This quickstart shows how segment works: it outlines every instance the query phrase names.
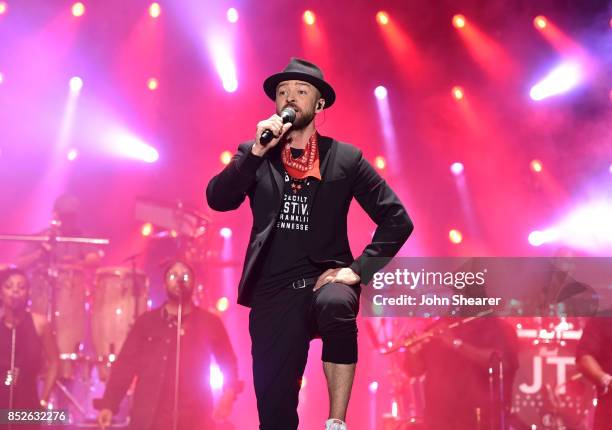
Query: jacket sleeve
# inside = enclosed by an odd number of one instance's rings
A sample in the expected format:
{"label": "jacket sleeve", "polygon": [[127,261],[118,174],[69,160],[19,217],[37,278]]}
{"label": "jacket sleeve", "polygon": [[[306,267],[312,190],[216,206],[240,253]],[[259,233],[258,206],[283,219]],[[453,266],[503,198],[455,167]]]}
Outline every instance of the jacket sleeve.
{"label": "jacket sleeve", "polygon": [[97,403],[96,407],[103,409],[109,409],[116,413],[127,391],[137,374],[140,364],[139,358],[144,351],[143,344],[143,320],[139,318],[130,331],[117,359],[111,368],[110,376],[106,386],[103,398]]}
{"label": "jacket sleeve", "polygon": [[354,174],[353,194],[360,205],[377,225],[372,240],[350,266],[353,271],[360,275],[362,284],[367,284],[376,272],[386,265],[397,253],[415,228],[408,214],[397,196],[384,180],[364,157],[360,150]]}
{"label": "jacket sleeve", "polygon": [[224,387],[233,388],[238,392],[238,369],[236,356],[231,344],[226,330],[220,318],[212,314],[213,352],[216,361],[219,366],[221,371],[224,376]]}
{"label": "jacket sleeve", "polygon": [[206,196],[208,204],[213,210],[222,211],[227,211],[236,209],[241,205],[245,198],[250,187],[254,184],[257,170],[263,161],[264,157],[260,157],[251,153],[252,142],[241,144],[228,165],[218,174],[212,178],[208,184],[206,191]]}

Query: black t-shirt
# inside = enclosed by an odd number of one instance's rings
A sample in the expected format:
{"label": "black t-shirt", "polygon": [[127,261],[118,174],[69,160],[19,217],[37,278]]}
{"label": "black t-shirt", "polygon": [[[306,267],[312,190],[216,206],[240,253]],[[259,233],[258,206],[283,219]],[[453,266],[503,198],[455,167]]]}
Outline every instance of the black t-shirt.
{"label": "black t-shirt", "polygon": [[[298,279],[318,276],[324,270],[312,263],[304,246],[307,240],[307,236],[311,234],[310,213],[315,192],[320,182],[316,178],[310,177],[300,180],[293,179],[285,172],[281,209],[270,237],[267,242],[262,263],[262,267],[254,294],[256,298],[272,294],[280,288],[287,287],[288,283]],[[293,158],[297,158],[304,151],[291,148]]]}

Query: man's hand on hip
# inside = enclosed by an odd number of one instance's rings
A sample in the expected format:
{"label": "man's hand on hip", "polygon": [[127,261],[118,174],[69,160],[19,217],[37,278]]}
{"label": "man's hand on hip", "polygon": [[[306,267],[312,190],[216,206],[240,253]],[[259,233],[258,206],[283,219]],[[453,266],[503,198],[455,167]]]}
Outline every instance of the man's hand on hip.
{"label": "man's hand on hip", "polygon": [[314,292],[326,284],[336,282],[343,283],[347,285],[358,285],[360,281],[360,276],[355,273],[351,268],[347,267],[342,268],[328,269],[320,275],[313,289]]}

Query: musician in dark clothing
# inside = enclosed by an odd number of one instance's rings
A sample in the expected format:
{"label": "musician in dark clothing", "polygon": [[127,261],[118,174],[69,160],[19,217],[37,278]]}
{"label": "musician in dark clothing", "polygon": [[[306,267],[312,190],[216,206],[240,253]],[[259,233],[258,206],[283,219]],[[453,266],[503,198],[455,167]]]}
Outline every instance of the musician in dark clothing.
{"label": "musician in dark clothing", "polygon": [[612,317],[593,317],[586,325],[577,348],[577,363],[584,375],[592,381],[598,389],[598,403],[595,411],[594,430],[612,430]]}
{"label": "musician in dark clothing", "polygon": [[[179,303],[182,303],[182,319],[180,365],[178,396],[178,430],[214,429],[213,418],[224,419],[230,414],[237,387],[237,362],[226,331],[220,318],[210,312],[196,307],[191,298],[195,283],[192,269],[183,262],[174,262],[169,266],[164,276],[168,300],[163,306],[142,315],[137,319],[128,336],[116,361],[113,365],[103,398],[97,406],[102,409],[97,420],[102,428],[108,427],[126,392],[136,376],[137,380],[130,418],[130,429],[135,430],[172,430],[175,393],[175,379],[178,313]],[[224,377],[223,394],[214,412],[210,378],[210,368],[212,355],[219,366]]]}
{"label": "musician in dark clothing", "polygon": [[[59,353],[50,327],[45,316],[32,313],[27,310],[29,284],[25,273],[15,268],[9,268],[0,272],[0,291],[2,303],[0,310],[0,373],[2,380],[0,386],[0,409],[25,409],[32,410],[45,408],[56,378],[59,360]],[[39,398],[37,390],[37,379],[42,369],[46,357],[47,363],[42,393]],[[37,429],[38,425],[26,425],[20,424],[19,428],[24,430]]]}
{"label": "musician in dark clothing", "polygon": [[[104,254],[101,250],[89,245],[79,243],[61,242],[54,243],[46,242],[33,242],[25,247],[17,261],[18,266],[32,271],[42,265],[45,269],[49,263],[60,264],[84,264],[88,266],[95,266],[99,263]],[[53,207],[52,218],[49,226],[36,234],[43,236],[82,236],[83,232],[79,225],[80,202],[76,197],[70,194],[63,194],[56,199]]]}
{"label": "musician in dark clothing", "polygon": [[[473,430],[489,428],[491,421],[498,423],[499,405],[492,407],[489,373],[490,365],[496,372],[498,368],[496,357],[501,358],[503,365],[504,405],[505,417],[509,411],[513,382],[518,366],[518,338],[512,327],[497,317],[482,317],[460,325],[455,324],[461,320],[447,318],[439,320],[430,329],[441,333],[415,346],[408,351],[406,363],[408,372],[412,375],[425,374],[425,422],[428,430]],[[493,380],[494,397],[499,398],[498,377]]]}

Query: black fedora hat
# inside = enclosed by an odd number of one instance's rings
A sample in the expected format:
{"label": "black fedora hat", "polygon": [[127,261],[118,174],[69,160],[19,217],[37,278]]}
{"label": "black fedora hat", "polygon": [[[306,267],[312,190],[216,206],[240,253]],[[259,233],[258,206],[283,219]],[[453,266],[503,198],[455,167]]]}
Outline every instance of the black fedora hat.
{"label": "black fedora hat", "polygon": [[265,92],[271,100],[275,100],[276,96],[276,89],[279,83],[290,80],[298,80],[308,82],[319,90],[323,99],[325,99],[325,109],[331,107],[335,101],[336,95],[331,85],[324,80],[322,71],[314,64],[298,58],[293,57],[289,63],[282,72],[272,75],[265,80],[263,86]]}

